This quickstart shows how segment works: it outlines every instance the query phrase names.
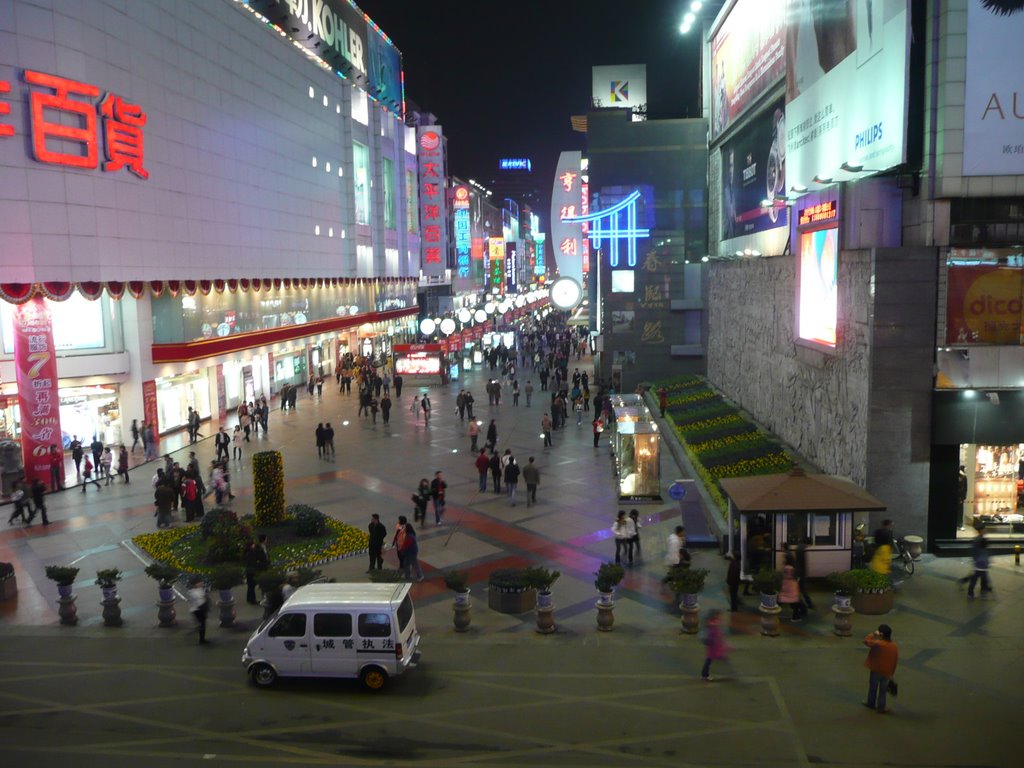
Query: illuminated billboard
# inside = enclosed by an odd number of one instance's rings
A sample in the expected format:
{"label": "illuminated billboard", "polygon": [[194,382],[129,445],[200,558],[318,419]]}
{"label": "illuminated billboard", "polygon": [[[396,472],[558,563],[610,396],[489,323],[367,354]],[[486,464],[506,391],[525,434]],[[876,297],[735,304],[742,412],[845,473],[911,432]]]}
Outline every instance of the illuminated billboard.
{"label": "illuminated billboard", "polygon": [[798,337],[804,340],[834,348],[836,344],[836,333],[838,302],[838,227],[832,227],[800,234],[798,305]]}
{"label": "illuminated billboard", "polygon": [[783,78],[786,70],[785,49],[785,22],[786,0],[737,0],[726,18],[716,31],[711,41],[712,139],[716,139],[762,95]]}
{"label": "illuminated billboard", "polygon": [[583,193],[582,154],[578,151],[567,151],[560,154],[553,181],[551,200],[551,241],[550,252],[561,275],[575,279],[579,284],[583,283],[585,242],[581,225],[564,223],[563,219],[584,213],[581,202]]}
{"label": "illuminated billboard", "polygon": [[1024,136],[1021,122],[1024,111],[1021,73],[1024,69],[1021,42],[1024,37],[1024,8],[1010,14],[1001,7],[1010,4],[969,0],[967,9],[966,86],[964,112],[963,175],[1024,175]]}
{"label": "illuminated billboard", "polygon": [[646,77],[646,64],[631,65],[597,66],[592,68],[592,98],[594,107],[633,108],[647,105]]}
{"label": "illuminated billboard", "polygon": [[470,196],[469,189],[464,186],[459,186],[454,189],[452,202],[453,208],[453,225],[455,245],[457,274],[459,278],[470,278],[470,270],[471,237],[470,216]]}
{"label": "illuminated billboard", "polygon": [[440,355],[423,352],[418,352],[395,357],[395,373],[405,376],[432,375],[439,375],[441,368]]}
{"label": "illuminated billboard", "polygon": [[722,145],[722,239],[726,240],[744,235],[748,235],[787,225],[785,169],[785,132],[784,105],[781,100],[756,116],[741,130]]}
{"label": "illuminated billboard", "polygon": [[904,162],[909,38],[907,0],[789,0],[787,5],[786,80],[787,183],[792,186],[808,187],[815,177],[833,179],[844,165],[867,171],[883,171]]}
{"label": "illuminated billboard", "polygon": [[488,287],[492,293],[504,293],[504,280],[505,276],[504,269],[505,247],[505,242],[504,238],[490,237],[488,240],[488,254],[489,258],[488,265],[489,274],[488,279],[489,284]]}
{"label": "illuminated billboard", "polygon": [[499,161],[499,168],[502,170],[521,170],[531,172],[532,170],[532,161],[528,158],[501,158]]}

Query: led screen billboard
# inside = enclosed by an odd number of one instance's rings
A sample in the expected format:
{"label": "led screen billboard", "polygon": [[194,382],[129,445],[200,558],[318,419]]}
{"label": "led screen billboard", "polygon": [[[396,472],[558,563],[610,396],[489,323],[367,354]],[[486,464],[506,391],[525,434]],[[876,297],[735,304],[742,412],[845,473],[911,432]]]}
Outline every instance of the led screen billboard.
{"label": "led screen billboard", "polygon": [[834,348],[836,344],[836,333],[838,302],[838,228],[833,227],[800,234],[798,304],[798,338]]}
{"label": "led screen billboard", "polygon": [[785,76],[785,22],[786,0],[738,0],[713,36],[711,41],[712,139],[716,139],[759,98]]}
{"label": "led screen billboard", "polygon": [[1000,8],[1012,3],[997,3],[990,0],[969,0],[967,14],[967,48],[963,156],[963,175],[1024,175],[1024,122],[1024,97],[1021,74],[1024,70],[1024,7],[1014,12]]}
{"label": "led screen billboard", "polygon": [[[722,240],[729,239],[787,225],[785,169],[785,135],[784,102],[780,99],[776,104],[758,115],[732,139],[722,145]],[[763,205],[763,201],[768,201],[770,205]]]}
{"label": "led screen billboard", "polygon": [[815,177],[834,178],[844,163],[872,171],[885,170],[904,162],[909,40],[908,10],[906,0],[787,0],[786,89],[787,175],[790,186],[809,186]]}

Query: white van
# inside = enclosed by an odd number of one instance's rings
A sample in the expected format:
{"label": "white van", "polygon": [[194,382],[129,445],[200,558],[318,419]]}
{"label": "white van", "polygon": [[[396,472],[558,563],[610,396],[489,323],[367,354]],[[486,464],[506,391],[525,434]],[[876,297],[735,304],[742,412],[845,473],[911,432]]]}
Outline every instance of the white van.
{"label": "white van", "polygon": [[408,583],[365,584],[361,583],[323,583],[306,585],[296,590],[275,614],[263,622],[250,638],[243,652],[242,662],[254,683],[263,686],[271,685],[279,676],[359,678],[368,689],[379,690],[388,678],[416,665],[419,657],[415,616]]}

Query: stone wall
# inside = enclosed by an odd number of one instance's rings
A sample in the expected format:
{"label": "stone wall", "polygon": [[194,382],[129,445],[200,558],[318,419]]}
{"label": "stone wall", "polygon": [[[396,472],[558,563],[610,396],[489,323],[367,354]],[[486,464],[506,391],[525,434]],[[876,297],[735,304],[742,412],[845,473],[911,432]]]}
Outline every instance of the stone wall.
{"label": "stone wall", "polygon": [[838,345],[835,354],[808,348],[795,343],[795,259],[790,256],[713,263],[707,273],[709,321],[708,374],[710,381],[777,435],[827,473],[845,476],[862,485],[866,483],[869,373],[869,290],[871,267],[869,251],[843,252],[839,262],[839,304]]}

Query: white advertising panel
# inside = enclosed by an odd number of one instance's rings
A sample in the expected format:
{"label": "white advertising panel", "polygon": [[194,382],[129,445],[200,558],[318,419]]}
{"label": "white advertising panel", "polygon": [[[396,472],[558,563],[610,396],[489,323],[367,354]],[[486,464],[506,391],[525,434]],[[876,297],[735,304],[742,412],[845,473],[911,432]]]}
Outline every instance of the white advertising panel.
{"label": "white advertising panel", "polygon": [[1024,8],[1004,11],[998,6],[1011,4],[969,0],[967,16],[967,45],[963,175],[1015,175],[1024,174],[1024,70]]}
{"label": "white advertising panel", "polygon": [[647,104],[646,77],[646,64],[631,65],[597,66],[592,68],[592,99],[595,107],[632,108]]}
{"label": "white advertising panel", "polygon": [[583,185],[581,168],[582,156],[580,151],[561,152],[556,170],[552,188],[551,207],[551,224],[552,242],[550,251],[562,276],[573,277],[581,286],[583,281],[585,244],[583,238],[582,226],[578,223],[568,224],[562,222],[563,218],[582,215],[582,191]]}
{"label": "white advertising panel", "polygon": [[908,12],[906,0],[789,0],[787,7],[786,82],[787,184],[802,186],[811,184],[815,176],[835,178],[843,163],[873,171],[882,171],[904,162],[909,35]]}
{"label": "white advertising panel", "polygon": [[786,0],[738,0],[711,40],[712,98],[712,139],[717,138],[761,96],[785,76],[785,22]]}

